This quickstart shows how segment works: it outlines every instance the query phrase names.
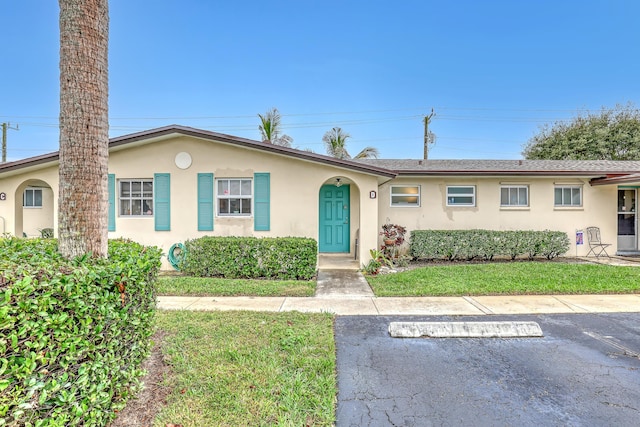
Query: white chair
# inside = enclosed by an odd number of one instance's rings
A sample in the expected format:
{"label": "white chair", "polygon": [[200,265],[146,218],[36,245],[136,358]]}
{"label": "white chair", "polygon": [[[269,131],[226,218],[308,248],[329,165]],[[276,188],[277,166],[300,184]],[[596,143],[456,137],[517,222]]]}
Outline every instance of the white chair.
{"label": "white chair", "polygon": [[587,234],[587,238],[589,246],[589,252],[587,253],[587,257],[592,253],[595,257],[599,257],[603,254],[610,257],[606,250],[607,247],[611,246],[611,244],[602,243],[600,231],[599,227],[586,227]]}

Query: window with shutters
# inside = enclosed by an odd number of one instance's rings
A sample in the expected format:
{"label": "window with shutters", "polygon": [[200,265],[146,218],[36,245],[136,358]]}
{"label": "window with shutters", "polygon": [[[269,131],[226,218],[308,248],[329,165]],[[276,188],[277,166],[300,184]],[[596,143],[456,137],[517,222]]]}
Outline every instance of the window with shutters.
{"label": "window with shutters", "polygon": [[119,180],[118,188],[119,202],[119,212],[120,216],[129,216],[133,217],[142,216],[153,216],[153,179],[132,179],[130,180]]}
{"label": "window with shutters", "polygon": [[217,179],[217,211],[219,216],[250,216],[252,212],[252,179]]}

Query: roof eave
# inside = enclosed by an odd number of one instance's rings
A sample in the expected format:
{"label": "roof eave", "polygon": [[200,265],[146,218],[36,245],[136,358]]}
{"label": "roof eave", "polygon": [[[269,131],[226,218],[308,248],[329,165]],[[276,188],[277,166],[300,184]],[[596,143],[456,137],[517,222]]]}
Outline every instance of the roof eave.
{"label": "roof eave", "polygon": [[[208,140],[213,140],[260,151],[269,152],[312,162],[325,164],[383,177],[393,178],[398,174],[391,170],[348,160],[337,159],[332,157],[252,140],[178,125],[171,125],[163,127],[117,137],[111,138],[109,142],[109,150],[138,142],[142,142],[175,134],[180,135],[185,135]],[[0,165],[0,172],[17,170],[40,165],[59,160],[59,151]]]}
{"label": "roof eave", "polygon": [[21,169],[29,168],[54,162],[59,160],[59,152],[57,151],[55,152],[49,153],[42,155],[10,162],[2,163],[0,165],[0,173],[9,172]]}
{"label": "roof eave", "polygon": [[630,174],[607,174],[611,176],[593,178],[595,179],[590,180],[590,186],[597,186],[610,185],[630,183],[640,183],[640,174],[636,173]]}
{"label": "roof eave", "polygon": [[432,171],[418,170],[396,170],[398,176],[449,176],[453,175],[458,176],[485,176],[489,175],[494,176],[578,176],[582,177],[586,176],[599,177],[608,173],[606,172],[582,171],[554,170],[547,170],[543,171],[539,170],[532,171],[532,170],[461,170]]}
{"label": "roof eave", "polygon": [[361,172],[393,178],[398,174],[393,171],[388,169],[367,165],[357,162],[339,159],[332,157],[277,145],[262,142],[215,132],[197,129],[183,126],[173,125],[118,138],[114,138],[109,147],[116,147],[125,144],[175,133],[209,140],[213,140],[260,151],[264,151],[296,158],[308,161],[336,166]]}

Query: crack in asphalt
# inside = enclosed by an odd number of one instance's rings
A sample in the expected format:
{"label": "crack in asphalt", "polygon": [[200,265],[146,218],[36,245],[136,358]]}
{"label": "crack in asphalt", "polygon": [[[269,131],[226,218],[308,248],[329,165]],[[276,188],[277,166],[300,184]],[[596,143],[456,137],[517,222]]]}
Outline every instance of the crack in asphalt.
{"label": "crack in asphalt", "polygon": [[585,330],[583,333],[588,336],[608,345],[613,347],[621,351],[622,351],[622,355],[627,356],[634,357],[640,359],[640,353],[637,352],[617,342],[611,337],[607,336],[603,336],[594,332]]}
{"label": "crack in asphalt", "polygon": [[[509,339],[471,339],[427,340],[416,338],[394,340],[387,335],[387,325],[394,316],[348,318],[338,317],[336,324],[339,383],[337,426],[413,426],[458,425],[532,426],[547,425],[636,425],[638,416],[640,396],[640,365],[635,347],[640,347],[640,317],[636,314],[595,315],[582,314],[578,315],[528,315],[545,325],[545,337],[535,342],[523,338]],[[516,316],[500,316],[511,320]],[[452,319],[443,315],[440,319]]]}

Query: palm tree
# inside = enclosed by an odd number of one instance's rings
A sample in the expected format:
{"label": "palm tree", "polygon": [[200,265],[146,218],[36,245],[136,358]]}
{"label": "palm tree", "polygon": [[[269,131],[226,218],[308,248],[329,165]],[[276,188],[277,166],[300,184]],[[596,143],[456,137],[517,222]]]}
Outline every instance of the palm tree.
{"label": "palm tree", "polygon": [[280,114],[276,108],[273,108],[263,115],[257,114],[260,119],[261,123],[258,127],[261,134],[262,140],[264,142],[286,147],[290,147],[293,140],[290,136],[284,134],[280,135],[281,127],[281,118]]}
{"label": "palm tree", "polygon": [[89,253],[96,257],[107,257],[108,191],[108,47],[109,25],[108,0],[59,0],[60,54],[60,132],[58,222],[59,251],[64,257],[71,258]]}
{"label": "palm tree", "polygon": [[[344,132],[340,127],[335,127],[325,133],[322,139],[325,144],[327,152],[330,156],[340,159],[352,159],[346,148],[347,139],[351,137],[348,133]],[[379,154],[377,148],[369,146],[360,151],[353,159],[374,158],[378,158]]]}
{"label": "palm tree", "polygon": [[350,135],[342,130],[340,127],[335,127],[325,133],[322,139],[325,144],[328,155],[340,159],[349,159],[350,157],[346,149],[346,142]]}

